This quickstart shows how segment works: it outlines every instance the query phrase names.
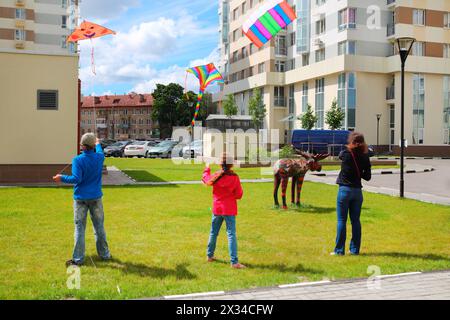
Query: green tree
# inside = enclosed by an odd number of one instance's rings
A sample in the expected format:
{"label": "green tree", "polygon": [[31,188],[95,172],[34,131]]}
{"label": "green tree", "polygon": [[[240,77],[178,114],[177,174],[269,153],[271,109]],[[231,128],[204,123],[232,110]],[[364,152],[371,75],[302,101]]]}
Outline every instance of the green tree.
{"label": "green tree", "polygon": [[[172,83],[167,85],[157,84],[156,88],[153,93],[154,103],[152,111],[152,119],[158,122],[160,131],[161,138],[170,138],[174,126],[190,126],[195,111],[197,100],[197,94],[191,91],[184,95],[184,88],[176,83]],[[201,121],[205,120],[207,116],[207,109],[205,105],[212,100],[206,95],[205,101],[202,101],[199,115],[197,119]]]}
{"label": "green tree", "polygon": [[331,109],[326,113],[326,117],[325,121],[328,126],[329,126],[331,130],[337,130],[341,128],[342,128],[342,124],[345,119],[345,112],[339,107],[336,99],[334,99],[332,103]]}
{"label": "green tree", "polygon": [[310,104],[308,104],[308,107],[306,112],[304,113],[299,117],[298,116],[298,120],[300,120],[302,125],[302,128],[306,130],[310,130],[314,128],[315,127],[318,120],[318,118],[315,114]]}
{"label": "green tree", "polygon": [[224,112],[225,115],[229,118],[230,118],[235,115],[237,115],[238,109],[238,107],[232,94],[228,94],[223,106]]}
{"label": "green tree", "polygon": [[257,161],[260,161],[259,138],[260,129],[262,128],[263,122],[266,116],[267,112],[266,106],[265,106],[261,92],[260,88],[255,88],[252,97],[249,102],[249,113],[252,117],[252,121],[257,131]]}

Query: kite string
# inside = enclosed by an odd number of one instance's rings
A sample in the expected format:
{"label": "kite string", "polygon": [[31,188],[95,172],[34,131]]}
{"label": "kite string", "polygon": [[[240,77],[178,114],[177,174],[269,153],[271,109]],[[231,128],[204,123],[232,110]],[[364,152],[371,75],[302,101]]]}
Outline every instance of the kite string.
{"label": "kite string", "polygon": [[95,62],[95,50],[94,45],[92,39],[92,38],[90,39],[91,45],[91,69],[94,75],[96,75]]}

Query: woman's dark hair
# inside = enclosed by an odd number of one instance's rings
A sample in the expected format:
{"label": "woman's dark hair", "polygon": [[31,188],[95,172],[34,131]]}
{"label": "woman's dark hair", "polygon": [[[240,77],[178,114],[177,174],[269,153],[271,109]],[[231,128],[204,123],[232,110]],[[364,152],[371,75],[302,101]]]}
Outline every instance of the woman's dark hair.
{"label": "woman's dark hair", "polygon": [[367,154],[368,152],[368,146],[365,141],[364,135],[358,132],[352,132],[349,136],[348,140],[348,144],[347,147],[349,151],[353,151],[354,152]]}

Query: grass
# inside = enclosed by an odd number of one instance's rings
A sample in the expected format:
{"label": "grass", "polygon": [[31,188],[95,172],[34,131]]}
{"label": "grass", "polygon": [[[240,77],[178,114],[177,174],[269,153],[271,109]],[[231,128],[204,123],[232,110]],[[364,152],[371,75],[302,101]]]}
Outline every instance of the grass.
{"label": "grass", "polygon": [[361,256],[331,257],[335,235],[335,205],[337,187],[313,183],[305,183],[303,197],[305,204],[301,210],[278,211],[272,209],[271,184],[244,184],[244,198],[240,203],[240,213],[237,220],[240,261],[250,267],[245,270],[232,270],[229,265],[225,230],[220,233],[216,255],[222,260],[211,265],[204,261],[210,223],[211,189],[198,185],[152,187],[110,187],[104,189],[105,222],[110,248],[116,261],[107,263],[98,260],[90,221],[87,230],[87,262],[81,269],[81,290],[69,290],[66,286],[68,275],[64,263],[70,257],[73,244],[72,190],[68,188],[14,188],[0,190],[0,299],[124,299],[210,291],[240,289],[316,280],[368,277],[368,266],[380,266],[382,274],[393,274],[403,272],[450,269],[449,233],[450,227],[450,208],[380,195],[366,193],[362,216],[363,242]]}
{"label": "grass", "polygon": [[[140,159],[134,158],[130,159],[116,158],[107,158],[106,163],[107,166],[115,166],[137,181],[142,182],[154,182],[177,181],[196,181],[201,179],[201,173],[204,167],[204,163],[194,163],[193,161],[187,160],[177,166],[171,160],[163,159]],[[270,178],[272,172],[271,168],[235,168],[235,171],[240,175],[241,179],[253,179]],[[341,166],[324,166],[322,171],[330,171],[339,170]],[[392,166],[374,166],[373,169],[383,169],[392,168]],[[219,166],[214,165],[211,170],[218,170]]]}

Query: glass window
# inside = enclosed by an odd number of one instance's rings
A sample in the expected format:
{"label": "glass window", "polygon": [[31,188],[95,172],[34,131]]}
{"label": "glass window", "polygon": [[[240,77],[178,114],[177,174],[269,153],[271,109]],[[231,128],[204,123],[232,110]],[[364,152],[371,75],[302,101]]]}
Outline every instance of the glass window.
{"label": "glass window", "polygon": [[416,42],[413,44],[412,53],[415,56],[425,56],[425,43],[423,42]]}
{"label": "glass window", "polygon": [[414,9],[413,12],[413,24],[416,25],[424,26],[425,24],[425,10],[421,9]]}
{"label": "glass window", "polygon": [[309,86],[308,82],[304,82],[302,85],[302,111],[303,113],[307,112],[308,106],[308,94]]}
{"label": "glass window", "polygon": [[315,62],[319,62],[325,60],[325,48],[317,50],[316,50],[315,54],[316,60],[315,58]]}
{"label": "glass window", "polygon": [[325,80],[326,79],[322,78],[316,80],[315,97],[315,112],[318,119],[316,127],[319,129],[323,129],[324,127],[324,86]]}
{"label": "glass window", "polygon": [[444,143],[446,144],[450,144],[450,76],[444,76],[443,100],[443,104],[444,108],[443,112],[444,132]]}
{"label": "glass window", "polygon": [[443,57],[448,59],[449,57],[450,59],[450,44],[444,44],[444,52]]}
{"label": "glass window", "polygon": [[423,74],[414,74],[413,77],[413,138],[413,144],[424,144],[424,124],[425,102],[425,80]]}
{"label": "glass window", "polygon": [[15,40],[18,41],[25,41],[25,30],[23,29],[16,29],[15,32]]}
{"label": "glass window", "polygon": [[25,9],[21,8],[16,8],[15,11],[15,19],[25,20],[26,18],[26,14]]}
{"label": "glass window", "polygon": [[450,28],[450,12],[446,13],[445,12],[444,19],[444,28]]}

